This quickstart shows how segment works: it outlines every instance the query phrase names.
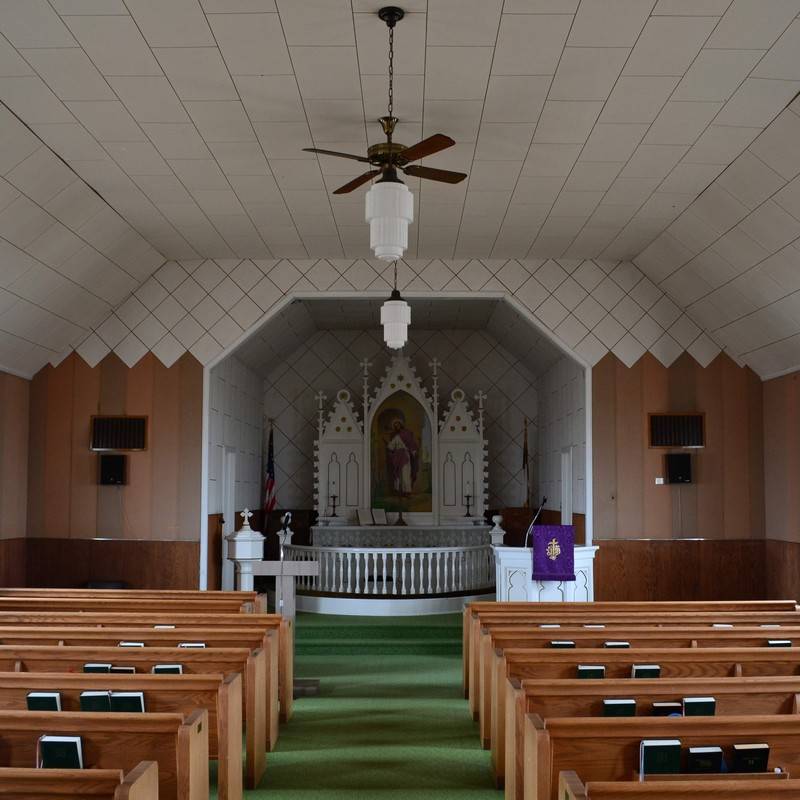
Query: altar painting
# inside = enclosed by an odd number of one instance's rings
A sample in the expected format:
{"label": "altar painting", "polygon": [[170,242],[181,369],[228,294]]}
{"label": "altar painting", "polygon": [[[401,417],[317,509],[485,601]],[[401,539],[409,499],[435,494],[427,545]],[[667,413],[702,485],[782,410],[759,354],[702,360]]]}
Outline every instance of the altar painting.
{"label": "altar painting", "polygon": [[398,511],[401,502],[403,512],[432,512],[432,435],[430,421],[422,405],[411,395],[400,390],[386,398],[373,416],[370,437],[372,506],[390,511]]}

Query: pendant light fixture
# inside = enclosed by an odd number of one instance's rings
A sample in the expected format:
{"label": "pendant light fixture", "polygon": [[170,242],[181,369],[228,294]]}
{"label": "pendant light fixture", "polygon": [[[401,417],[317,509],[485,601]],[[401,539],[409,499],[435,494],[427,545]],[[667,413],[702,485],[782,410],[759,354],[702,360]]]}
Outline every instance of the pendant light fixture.
{"label": "pendant light fixture", "polygon": [[[378,260],[395,261],[402,257],[408,245],[408,227],[414,217],[414,201],[412,192],[398,177],[396,169],[391,163],[366,194],[365,217],[370,226],[370,246]],[[392,151],[392,138],[398,119],[393,115],[394,28],[404,15],[403,9],[390,6],[380,9],[379,15],[389,28],[388,87],[387,115],[380,119],[387,141],[387,150]]]}
{"label": "pendant light fixture", "polygon": [[394,277],[393,290],[389,299],[382,304],[381,311],[381,323],[383,327],[385,342],[390,349],[400,349],[406,344],[408,336],[408,327],[411,321],[411,310],[409,305],[401,296],[397,286],[397,260],[394,264]]}

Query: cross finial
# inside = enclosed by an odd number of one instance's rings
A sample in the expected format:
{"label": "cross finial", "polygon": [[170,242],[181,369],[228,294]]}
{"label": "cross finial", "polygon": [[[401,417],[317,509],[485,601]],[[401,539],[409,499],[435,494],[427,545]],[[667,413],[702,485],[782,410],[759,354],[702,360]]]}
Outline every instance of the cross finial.
{"label": "cross finial", "polygon": [[315,399],[319,402],[318,403],[319,410],[323,408],[324,402],[327,398],[327,395],[321,390],[315,395]]}
{"label": "cross finial", "polygon": [[365,357],[360,361],[360,365],[365,375],[366,375],[369,369],[372,365],[372,363],[369,359]]}
{"label": "cross finial", "polygon": [[253,517],[253,513],[246,507],[240,514],[243,520],[242,530],[250,530],[250,518]]}
{"label": "cross finial", "polygon": [[439,367],[443,363],[435,356],[429,363],[429,365],[432,369],[434,376],[436,376]]}
{"label": "cross finial", "polygon": [[480,389],[475,396],[475,400],[478,400],[479,408],[483,409],[483,401],[489,396]]}

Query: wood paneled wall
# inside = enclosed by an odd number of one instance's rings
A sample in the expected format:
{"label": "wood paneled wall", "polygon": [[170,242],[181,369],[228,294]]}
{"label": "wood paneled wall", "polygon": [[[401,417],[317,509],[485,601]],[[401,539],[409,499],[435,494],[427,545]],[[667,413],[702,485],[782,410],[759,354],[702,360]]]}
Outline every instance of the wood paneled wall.
{"label": "wood paneled wall", "polygon": [[764,440],[765,454],[764,467],[766,529],[768,538],[800,542],[800,373],[795,373],[768,381],[763,384],[764,404]]}
{"label": "wood paneled wall", "polygon": [[29,392],[30,381],[0,371],[0,540],[26,536],[27,514]]}
{"label": "wood paneled wall", "polygon": [[0,586],[7,587],[23,587],[27,585],[26,573],[27,539],[21,538],[8,538],[0,539]]}
{"label": "wood paneled wall", "polygon": [[[188,353],[168,369],[150,352],[130,369],[113,353],[92,369],[74,353],[54,368],[48,365],[32,379],[28,512],[28,537],[81,538],[105,537],[117,540],[199,540],[202,430],[202,366]],[[148,450],[128,454],[128,484],[121,487],[97,485],[98,455],[89,450],[90,419],[93,414],[132,414],[148,416]]]}
{"label": "wood paneled wall", "polygon": [[[704,369],[686,353],[667,368],[648,353],[629,369],[610,353],[593,369],[594,538],[598,539],[626,538],[671,539],[690,537],[742,539],[764,537],[763,409],[761,381],[750,369],[740,367],[723,353]],[[648,448],[647,412],[696,412],[706,413],[706,447],[693,452],[693,484],[655,486],[655,478],[665,475],[664,454],[668,451]]]}

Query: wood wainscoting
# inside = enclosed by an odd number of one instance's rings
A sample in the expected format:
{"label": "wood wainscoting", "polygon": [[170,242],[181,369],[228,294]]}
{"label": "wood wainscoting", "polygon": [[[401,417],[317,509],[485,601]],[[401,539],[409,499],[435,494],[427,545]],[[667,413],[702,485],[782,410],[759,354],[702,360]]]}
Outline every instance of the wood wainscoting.
{"label": "wood wainscoting", "polygon": [[800,542],[789,541],[774,539],[765,540],[765,558],[766,588],[765,599],[783,599],[787,598],[800,599]]}
{"label": "wood wainscoting", "polygon": [[[791,544],[770,542],[760,539],[723,540],[703,539],[653,540],[618,540],[595,540],[599,547],[595,560],[595,599],[600,601],[721,600],[755,600],[775,596],[768,585],[767,556],[772,544]],[[796,597],[798,581],[794,576],[794,590],[790,592],[788,579],[781,581],[781,597]],[[794,545],[797,549],[794,564],[800,564],[800,545]]]}
{"label": "wood wainscoting", "polygon": [[9,587],[24,587],[26,583],[26,539],[21,537],[0,539],[0,586]]}
{"label": "wood wainscoting", "polygon": [[81,587],[92,581],[122,581],[132,589],[197,589],[199,585],[199,558],[200,546],[198,541],[82,539],[41,537],[26,539],[26,582],[28,586],[47,587]]}

